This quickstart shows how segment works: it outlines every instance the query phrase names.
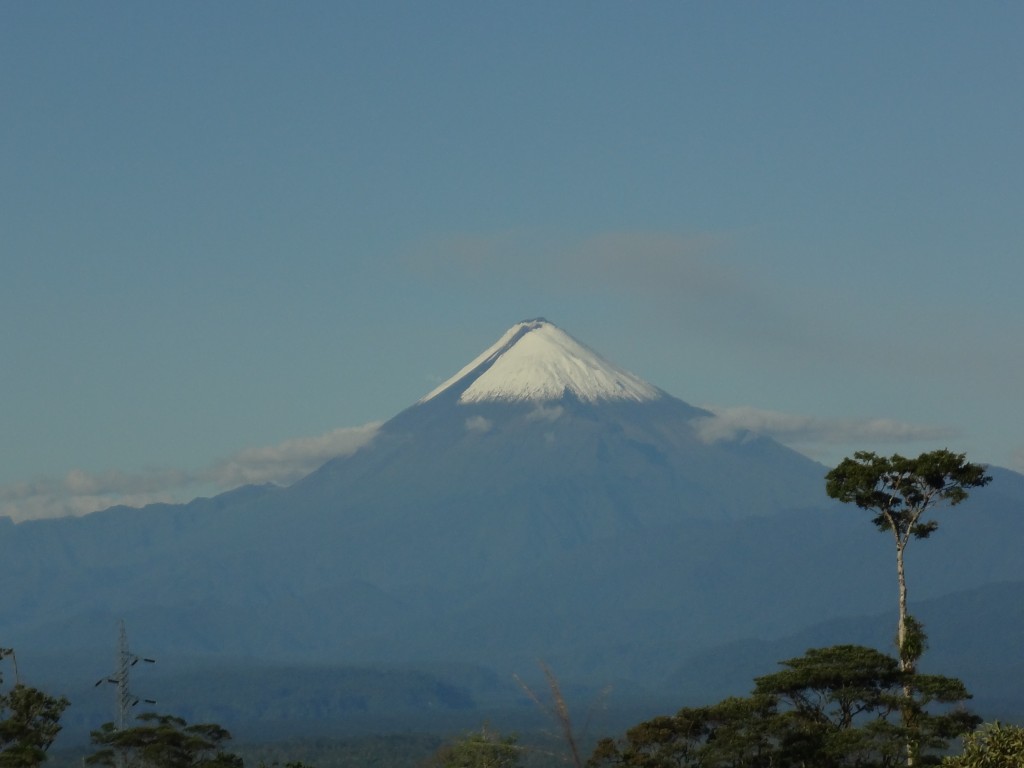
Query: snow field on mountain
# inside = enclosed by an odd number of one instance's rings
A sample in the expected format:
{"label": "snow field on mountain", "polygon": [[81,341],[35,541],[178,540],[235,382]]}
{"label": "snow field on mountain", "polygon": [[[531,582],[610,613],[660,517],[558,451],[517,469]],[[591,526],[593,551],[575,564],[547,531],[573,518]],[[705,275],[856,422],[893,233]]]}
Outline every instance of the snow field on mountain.
{"label": "snow field on mountain", "polygon": [[[460,403],[475,403],[489,401],[541,401],[558,399],[569,393],[582,401],[619,400],[647,401],[661,398],[660,390],[631,373],[614,365],[549,322],[540,319],[517,324],[508,330],[497,342],[458,373],[425,397],[421,402],[429,400],[451,387],[468,384],[458,397]],[[470,376],[479,371],[474,379]]]}

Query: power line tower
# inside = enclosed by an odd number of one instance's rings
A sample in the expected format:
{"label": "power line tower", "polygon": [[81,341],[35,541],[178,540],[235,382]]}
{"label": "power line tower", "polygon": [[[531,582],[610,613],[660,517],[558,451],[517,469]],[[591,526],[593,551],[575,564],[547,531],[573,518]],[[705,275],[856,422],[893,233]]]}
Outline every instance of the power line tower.
{"label": "power line tower", "polygon": [[141,699],[132,694],[129,687],[129,670],[140,661],[148,663],[155,663],[155,659],[141,657],[130,652],[128,645],[126,628],[123,620],[119,620],[119,640],[116,667],[116,671],[113,675],[96,681],[96,686],[106,683],[113,684],[116,688],[116,730],[124,730],[128,723],[131,709],[141,701],[152,704],[157,702],[152,699]]}
{"label": "power line tower", "polygon": [[15,685],[20,685],[20,677],[19,675],[15,652],[13,648],[0,648],[0,660],[6,657],[10,657],[12,661],[15,678]]}

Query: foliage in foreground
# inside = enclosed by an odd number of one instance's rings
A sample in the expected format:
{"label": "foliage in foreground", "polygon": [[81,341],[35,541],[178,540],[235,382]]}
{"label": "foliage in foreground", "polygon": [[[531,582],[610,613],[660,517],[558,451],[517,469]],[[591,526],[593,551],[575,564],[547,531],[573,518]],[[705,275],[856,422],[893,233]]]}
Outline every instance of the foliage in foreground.
{"label": "foliage in foreground", "polygon": [[420,764],[436,751],[443,741],[439,735],[421,733],[383,733],[352,736],[342,738],[320,737],[235,746],[247,766],[288,766],[297,762],[318,768],[405,768]]}
{"label": "foliage in foreground", "polygon": [[243,763],[240,757],[224,750],[221,744],[231,738],[230,733],[217,724],[201,724],[189,725],[182,718],[145,712],[137,718],[141,725],[119,730],[111,722],[92,732],[92,742],[101,748],[85,760],[86,764],[108,768],[119,768],[125,764],[140,768],[242,768]]}
{"label": "foliage in foreground", "polygon": [[731,698],[710,706],[682,709],[675,715],[657,717],[630,728],[622,740],[604,739],[599,743],[588,764],[593,768],[627,767],[632,768],[768,768],[772,766],[813,766],[817,768],[892,768],[906,762],[906,743],[915,744],[916,765],[934,765],[952,740],[974,729],[981,720],[958,705],[970,697],[960,680],[936,675],[923,675],[900,670],[899,660],[863,646],[844,645],[809,650],[804,656],[783,662],[784,670],[757,679],[751,697]]}
{"label": "foliage in foreground", "polygon": [[69,704],[65,697],[53,697],[35,688],[18,683],[10,691],[0,694],[0,768],[34,768],[44,762],[46,753],[61,729],[59,722],[62,714]]}
{"label": "foliage in foreground", "polygon": [[965,736],[962,754],[945,758],[942,764],[945,768],[1024,768],[1024,728],[1012,725],[1008,726],[996,722],[987,725],[976,732]]}
{"label": "foliage in foreground", "polygon": [[516,737],[503,735],[489,729],[485,726],[479,731],[474,731],[451,743],[442,745],[427,764],[427,768],[512,768],[518,765],[520,760],[520,749],[516,743]]}

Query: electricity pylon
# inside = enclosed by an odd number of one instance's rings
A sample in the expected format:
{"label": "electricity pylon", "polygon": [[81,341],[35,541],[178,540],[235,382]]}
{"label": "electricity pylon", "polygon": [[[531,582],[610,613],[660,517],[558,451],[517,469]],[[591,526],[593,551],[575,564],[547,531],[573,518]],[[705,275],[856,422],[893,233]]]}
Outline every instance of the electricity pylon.
{"label": "electricity pylon", "polygon": [[141,699],[132,694],[129,687],[129,670],[140,661],[148,663],[155,663],[154,659],[141,657],[130,652],[128,645],[127,635],[124,620],[119,620],[119,643],[115,674],[97,681],[95,685],[98,686],[105,682],[116,686],[116,730],[124,730],[128,722],[131,708],[141,701],[152,704],[157,703],[152,699]]}
{"label": "electricity pylon", "polygon": [[0,648],[0,660],[9,656],[12,660],[15,678],[15,685],[20,685],[20,677],[18,673],[18,669],[15,652],[13,648]]}

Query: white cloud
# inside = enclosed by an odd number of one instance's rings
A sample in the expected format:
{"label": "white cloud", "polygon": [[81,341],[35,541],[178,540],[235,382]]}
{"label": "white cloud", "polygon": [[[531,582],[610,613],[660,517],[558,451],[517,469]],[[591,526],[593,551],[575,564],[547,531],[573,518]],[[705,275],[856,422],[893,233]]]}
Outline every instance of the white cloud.
{"label": "white cloud", "polygon": [[32,482],[0,486],[0,516],[7,516],[16,521],[67,516],[77,516],[118,505],[137,507],[160,502],[179,503],[203,494],[217,493],[247,484],[263,483],[290,484],[334,457],[352,454],[372,439],[379,427],[379,422],[357,427],[336,429],[319,436],[292,439],[273,446],[247,449],[214,465],[192,472],[170,469],[144,470],[132,473],[113,471],[90,473],[76,468],[62,477],[44,477]]}
{"label": "white cloud", "polygon": [[555,421],[563,415],[564,409],[562,405],[549,406],[543,403],[539,403],[526,417],[528,421]]}
{"label": "white cloud", "polygon": [[[116,505],[139,507],[156,502],[179,503],[200,495],[215,494],[244,484],[273,483],[286,486],[333,458],[353,453],[372,439],[380,426],[377,422],[357,427],[336,429],[319,436],[291,439],[272,446],[251,448],[199,470],[154,469],[135,472],[110,471],[91,473],[76,468],[60,477],[45,477],[34,481],[0,486],[0,514],[17,521],[85,514]],[[746,431],[770,436],[817,459],[837,446],[849,445],[870,450],[879,445],[942,440],[956,435],[948,428],[918,425],[887,419],[855,420],[831,420],[742,406],[734,407],[704,406],[715,415],[697,422],[699,436],[708,443],[737,437]],[[484,433],[494,425],[481,415],[466,419],[465,429]],[[553,421],[561,415],[561,408],[538,408],[530,418]],[[1024,450],[1016,461],[1016,467],[1024,470]],[[555,440],[550,432],[545,439]]]}
{"label": "white cloud", "polygon": [[491,421],[480,415],[476,415],[466,419],[465,424],[465,428],[469,431],[484,433],[488,432],[493,426]]}
{"label": "white cloud", "polygon": [[785,444],[805,450],[813,455],[828,446],[858,444],[865,449],[881,444],[908,443],[942,440],[957,436],[950,428],[914,424],[888,419],[850,420],[832,420],[743,406],[729,407],[703,406],[715,415],[697,421],[698,436],[708,443],[734,438],[747,431],[771,437]]}
{"label": "white cloud", "polygon": [[247,449],[228,459],[217,463],[203,474],[203,479],[222,488],[232,488],[241,485],[271,482],[284,485],[294,482],[332,458],[351,454],[371,440],[380,426],[377,422],[357,427],[339,428],[319,436],[291,439],[274,446]]}

